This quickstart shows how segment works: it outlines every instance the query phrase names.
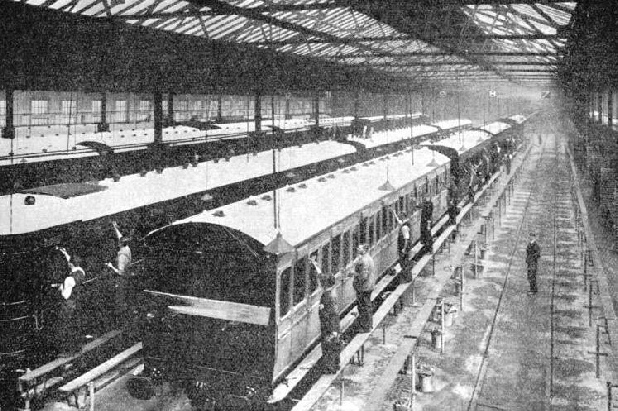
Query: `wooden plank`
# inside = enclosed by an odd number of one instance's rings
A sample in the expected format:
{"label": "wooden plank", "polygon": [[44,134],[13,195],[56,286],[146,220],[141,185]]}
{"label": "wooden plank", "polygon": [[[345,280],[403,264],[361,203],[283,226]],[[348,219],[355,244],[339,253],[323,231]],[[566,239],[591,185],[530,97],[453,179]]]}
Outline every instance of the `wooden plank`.
{"label": "wooden plank", "polygon": [[271,308],[267,307],[249,305],[235,302],[214,300],[190,296],[179,295],[149,290],[144,291],[157,296],[170,297],[191,305],[189,306],[168,306],[173,311],[181,314],[190,315],[201,316],[229,321],[234,321],[259,325],[269,325]]}
{"label": "wooden plank", "polygon": [[[595,267],[589,267],[588,269],[593,272],[598,280],[598,287],[604,315],[607,319],[609,340],[612,344],[618,340],[618,326],[616,314],[614,310],[613,301],[609,293],[609,282],[606,270],[603,266],[593,233],[589,223],[589,219],[585,202],[580,187],[577,169],[573,161],[573,157],[569,147],[567,146],[568,157],[574,180],[574,186],[581,215],[582,222],[587,242],[592,251]],[[608,371],[611,375],[611,381],[616,381],[618,378],[618,357],[613,350],[610,350],[608,360],[611,365]]]}
{"label": "wooden plank", "polygon": [[[375,395],[371,396],[370,402],[365,409],[378,409],[381,404],[383,404],[385,396],[396,379],[399,371],[402,367],[413,346],[412,342],[404,341],[390,361],[382,375],[379,382],[375,388]],[[433,290],[427,297],[423,306],[415,318],[412,322],[409,333],[416,336],[420,335],[432,312],[436,299],[440,294],[444,285],[450,276],[451,272],[443,272],[438,275],[439,283],[442,286]],[[492,205],[498,200],[505,190],[508,182],[513,175],[513,173],[507,177],[506,182],[493,195],[490,200],[485,205],[482,212],[487,212],[492,209]],[[451,261],[462,261],[465,252],[472,240],[470,239],[459,244],[452,255]],[[478,220],[473,224],[467,230],[475,234],[484,222],[484,220]],[[493,178],[489,183],[493,183]],[[521,162],[516,168],[520,166]]]}
{"label": "wooden plank", "polygon": [[[286,398],[289,394],[316,364],[321,357],[321,346],[317,345],[305,358],[285,379],[285,380],[274,389],[272,394],[268,401],[270,403],[276,403]],[[356,306],[340,321],[340,327],[341,333],[345,332],[353,323],[358,315],[358,310]]]}
{"label": "wooden plank", "polygon": [[70,393],[83,386],[111,370],[131,357],[141,350],[144,345],[140,342],[122,352],[111,359],[103,363],[79,377],[59,388],[59,390],[66,393]]}
{"label": "wooden plank", "polygon": [[21,383],[29,383],[36,379],[45,375],[56,369],[57,369],[73,361],[77,358],[99,347],[114,338],[120,335],[123,332],[120,330],[113,330],[83,346],[80,352],[73,356],[69,357],[62,357],[24,374],[18,378]]}
{"label": "wooden plank", "polygon": [[[308,411],[322,396],[339,375],[343,368],[336,373],[322,376],[307,394],[293,409],[293,411]],[[411,282],[402,284],[395,289],[385,300],[373,317],[374,324],[380,324],[400,298],[413,283]],[[362,333],[356,335],[352,341],[341,351],[341,364],[346,364],[360,349],[371,335],[371,333]],[[416,276],[432,258],[431,255],[425,255],[412,269],[413,275]],[[449,227],[437,240],[438,247],[448,238],[454,227]]]}
{"label": "wooden plank", "polygon": [[[341,373],[342,369],[336,373],[322,376],[297,405],[291,411],[308,411],[324,394]],[[374,315],[374,324],[379,324],[392,308],[399,298],[413,283],[401,284],[385,301]],[[426,299],[421,311],[414,322],[415,327],[412,331],[420,332],[431,312],[435,300],[441,292],[441,288],[432,291]],[[341,353],[341,363],[345,365],[367,340],[371,333],[365,333],[357,335]],[[431,259],[433,257],[429,254],[422,257],[412,269],[413,278],[417,276]],[[433,251],[437,250],[456,228],[455,226],[449,226],[435,242]],[[492,201],[487,201],[485,208],[490,207],[502,194],[506,188],[506,184],[492,196]],[[489,181],[475,198],[475,201],[483,195],[491,184],[498,178],[499,171]],[[467,246],[459,248],[453,255],[453,259],[461,260]],[[473,206],[467,205],[457,218],[458,224],[464,216]],[[478,221],[467,229],[474,233],[480,228],[482,222]],[[437,277],[445,282],[450,276],[451,272],[444,272]],[[374,390],[380,397],[389,391],[386,389],[381,392]],[[387,370],[398,369],[396,364]],[[522,163],[513,166],[513,170],[517,169]],[[512,173],[508,177],[509,181],[514,174]],[[368,410],[376,408],[367,407]],[[386,379],[390,379],[390,373]]]}

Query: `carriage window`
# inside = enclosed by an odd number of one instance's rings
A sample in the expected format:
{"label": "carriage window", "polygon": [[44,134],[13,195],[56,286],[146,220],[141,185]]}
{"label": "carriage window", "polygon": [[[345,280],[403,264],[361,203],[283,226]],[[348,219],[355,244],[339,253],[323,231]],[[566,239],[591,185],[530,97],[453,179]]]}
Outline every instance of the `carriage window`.
{"label": "carriage window", "polygon": [[291,268],[289,267],[282,272],[281,277],[279,295],[279,302],[280,316],[282,317],[286,315],[289,310],[290,306],[290,294]]}
{"label": "carriage window", "polygon": [[[318,288],[319,282],[319,276],[318,272],[312,263],[309,262],[309,279],[310,293],[312,293]],[[311,254],[311,258],[315,260],[317,264],[320,264],[318,258],[318,252],[317,250]],[[322,272],[327,272],[324,269],[323,265],[320,265]]]}
{"label": "carriage window", "polygon": [[331,258],[329,244],[327,244],[322,247],[322,261],[321,265],[323,273],[330,273],[330,256]]}
{"label": "carriage window", "polygon": [[361,242],[360,228],[359,226],[355,226],[352,233],[352,254],[351,258],[354,258],[354,253],[357,249],[359,245]]}
{"label": "carriage window", "polygon": [[361,221],[358,229],[359,231],[358,241],[360,242],[355,245],[354,249],[356,249],[359,243],[366,243],[367,241],[367,232],[368,218],[364,217]]}
{"label": "carriage window", "polygon": [[379,210],[376,214],[376,241],[380,239],[385,231],[382,222],[383,224],[383,211]]}
{"label": "carriage window", "polygon": [[403,196],[400,196],[398,200],[398,215],[405,214],[406,214],[407,210],[405,206],[405,200]]}
{"label": "carriage window", "polygon": [[382,221],[381,223],[383,227],[383,235],[385,235],[389,233],[390,229],[389,225],[389,221],[390,217],[392,214],[389,209],[385,205],[382,210]]}
{"label": "carriage window", "polygon": [[371,247],[372,246],[374,245],[375,237],[375,216],[371,216],[371,218],[369,218],[368,231],[368,243]]}
{"label": "carriage window", "polygon": [[333,274],[339,271],[340,267],[340,263],[341,249],[340,251],[341,243],[341,236],[337,235],[336,237],[332,238],[331,243],[331,269]]}
{"label": "carriage window", "polygon": [[294,268],[294,279],[293,302],[294,306],[303,301],[305,297],[306,289],[306,285],[307,263],[308,261],[306,257],[304,257],[296,261]]}
{"label": "carriage window", "polygon": [[343,266],[345,267],[351,260],[351,233],[350,231],[346,231],[343,236]]}

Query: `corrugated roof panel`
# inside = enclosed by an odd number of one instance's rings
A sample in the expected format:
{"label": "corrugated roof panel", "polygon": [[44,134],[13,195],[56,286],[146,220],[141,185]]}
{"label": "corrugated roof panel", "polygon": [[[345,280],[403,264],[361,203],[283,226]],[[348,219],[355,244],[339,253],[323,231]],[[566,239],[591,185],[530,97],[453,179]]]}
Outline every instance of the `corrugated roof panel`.
{"label": "corrugated roof panel", "polygon": [[143,0],[141,1],[135,2],[135,4],[131,5],[125,9],[122,13],[125,14],[133,15],[141,13],[145,11],[150,7],[155,4],[155,0]]}
{"label": "corrugated roof panel", "polygon": [[57,10],[71,3],[71,0],[56,0],[58,1],[54,1],[49,7],[50,8]]}
{"label": "corrugated roof panel", "polygon": [[536,12],[532,6],[525,4],[514,4],[510,6],[513,10],[514,10],[529,17],[531,17],[540,20],[545,20],[545,18],[537,12]]}
{"label": "corrugated roof panel", "polygon": [[154,8],[153,12],[156,13],[163,11],[167,11],[169,7],[174,6],[177,2],[178,4],[178,0],[157,0],[158,5]]}
{"label": "corrugated roof panel", "polygon": [[[79,0],[76,5],[72,8],[71,12],[78,14],[80,14],[85,10],[86,10],[91,7],[96,3],[99,1],[97,0]],[[33,2],[29,1],[28,4],[33,4]]]}
{"label": "corrugated roof panel", "polygon": [[105,16],[107,11],[107,9],[102,3],[98,2],[99,3],[95,3],[88,7],[85,7],[83,11],[80,12],[80,14],[88,16],[96,16],[101,15]]}
{"label": "corrugated roof panel", "polygon": [[541,4],[537,4],[537,7],[541,10],[553,20],[557,24],[561,25],[565,25],[569,23],[571,18],[571,14],[567,12],[548,5]]}

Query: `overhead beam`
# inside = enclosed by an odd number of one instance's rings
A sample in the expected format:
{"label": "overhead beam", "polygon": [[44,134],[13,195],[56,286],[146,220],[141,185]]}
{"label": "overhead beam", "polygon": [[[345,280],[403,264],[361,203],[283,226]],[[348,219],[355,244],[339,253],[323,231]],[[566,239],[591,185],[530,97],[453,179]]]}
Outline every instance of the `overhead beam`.
{"label": "overhead beam", "polygon": [[[395,58],[404,57],[415,57],[419,56],[430,57],[459,57],[452,54],[453,53],[441,52],[422,52],[378,52],[370,54],[352,53],[329,57],[329,58],[334,59],[359,58],[372,58],[391,57]],[[537,52],[539,53],[531,52],[469,52],[464,54],[468,56],[485,57],[555,57],[557,53],[545,52]]]}
{"label": "overhead beam", "polygon": [[[446,66],[475,66],[475,64],[468,62],[450,62],[439,61],[435,62],[385,62],[367,63],[373,67],[423,67]],[[499,66],[556,66],[556,62],[507,62],[501,61],[492,63]]]}
{"label": "overhead beam", "polygon": [[[296,44],[317,44],[322,43],[345,44],[356,44],[370,42],[390,41],[403,40],[426,41],[426,39],[412,37],[407,35],[397,34],[398,35],[343,38],[332,38],[333,36],[329,39],[322,38],[314,39],[305,39],[293,38],[285,40],[262,42],[254,42],[248,43],[253,45],[268,46],[280,46]],[[471,36],[461,38],[454,34],[432,37],[431,39],[435,41],[446,40],[458,40],[480,42],[487,40],[542,40],[562,38],[555,34],[534,33],[522,35],[508,34],[504,35],[496,34]],[[321,33],[312,33],[312,35],[326,37]]]}
{"label": "overhead beam", "polygon": [[[340,8],[352,8],[370,5],[378,4],[381,0],[331,0],[333,1],[322,3],[300,4],[273,4],[243,8],[249,9],[257,13],[292,12],[299,11],[328,10]],[[429,7],[451,8],[472,5],[491,5],[489,6],[520,4],[525,4],[529,5],[540,4],[553,5],[551,4],[565,2],[560,0],[444,0],[438,1],[427,0],[423,1],[418,1],[417,7],[420,9],[425,9]],[[214,13],[221,15],[225,15],[234,14],[230,9],[217,9]],[[200,4],[203,0],[189,0],[191,3]]]}

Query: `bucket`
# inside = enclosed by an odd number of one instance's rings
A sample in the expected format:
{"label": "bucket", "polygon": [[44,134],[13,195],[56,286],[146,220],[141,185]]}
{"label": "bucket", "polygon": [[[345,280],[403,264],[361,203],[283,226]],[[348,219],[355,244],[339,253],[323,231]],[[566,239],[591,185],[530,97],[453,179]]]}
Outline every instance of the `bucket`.
{"label": "bucket", "polygon": [[445,315],[445,326],[448,327],[453,325],[454,321],[454,320],[457,316],[458,311],[456,307],[452,306],[451,306],[448,311]]}
{"label": "bucket", "polygon": [[411,406],[411,402],[408,398],[407,400],[397,400],[393,405],[393,411],[409,411],[412,409]]}
{"label": "bucket", "polygon": [[483,246],[482,245],[479,249],[479,257],[480,259],[484,259],[485,258],[486,248]]}
{"label": "bucket", "polygon": [[457,229],[455,229],[451,234],[450,238],[450,242],[453,243],[455,243],[457,241],[459,233]]}
{"label": "bucket", "polygon": [[433,349],[440,349],[442,344],[442,335],[440,331],[441,330],[435,329],[431,332],[431,344]]}
{"label": "bucket", "polygon": [[433,373],[429,370],[419,370],[418,375],[417,373],[418,377],[420,391],[424,393],[431,392],[433,391],[433,387],[432,382]]}

